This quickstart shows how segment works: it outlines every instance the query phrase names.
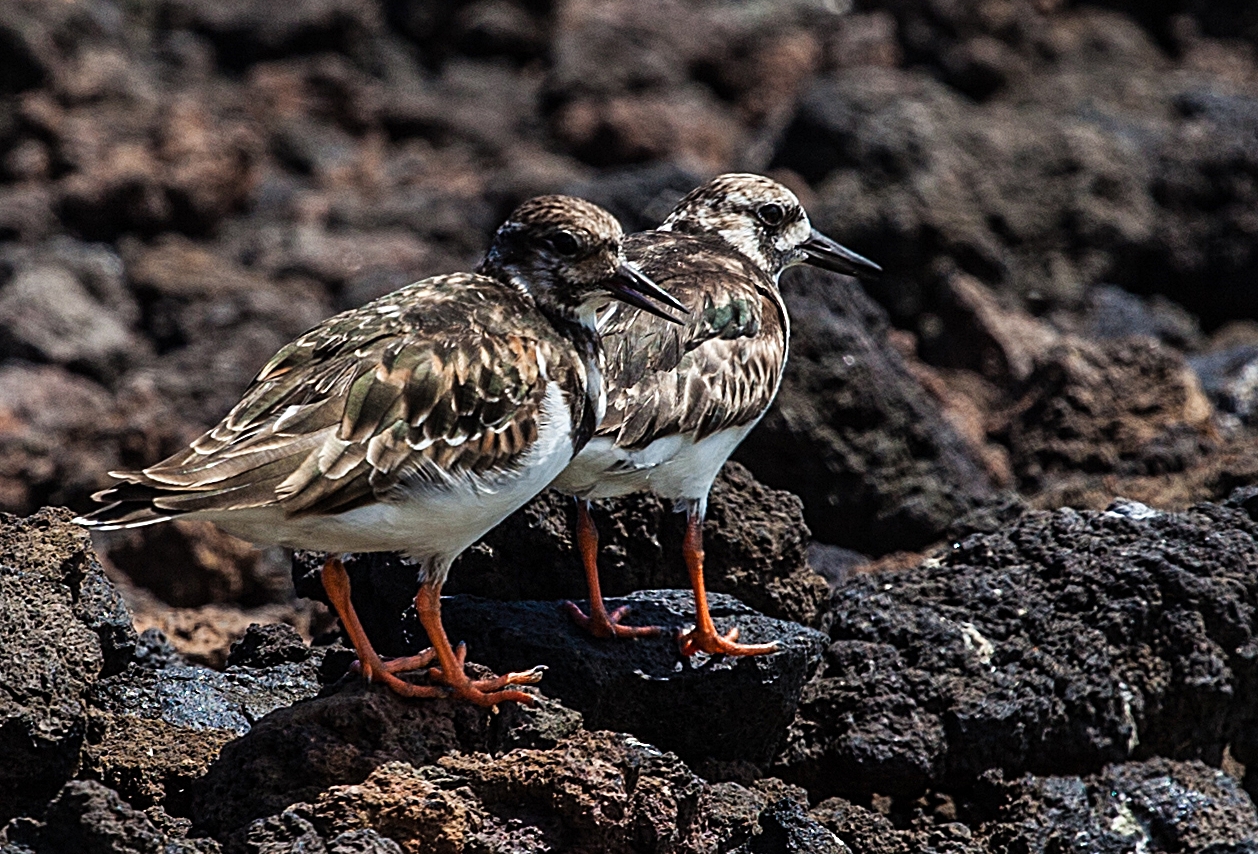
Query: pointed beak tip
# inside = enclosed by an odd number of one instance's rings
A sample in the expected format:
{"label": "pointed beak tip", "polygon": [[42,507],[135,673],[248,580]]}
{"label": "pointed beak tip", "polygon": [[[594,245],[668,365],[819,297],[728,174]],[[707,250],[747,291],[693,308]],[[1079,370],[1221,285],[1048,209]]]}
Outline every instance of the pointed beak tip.
{"label": "pointed beak tip", "polygon": [[[657,284],[633,264],[625,262],[619,266],[617,274],[622,286],[613,288],[614,295],[623,302],[674,323],[683,324],[690,311],[684,305]],[[664,309],[661,305],[681,313],[679,317]]]}
{"label": "pointed beak tip", "polygon": [[883,272],[882,267],[871,260],[851,250],[814,229],[808,241],[803,244],[806,263],[830,271],[861,278],[874,278]]}

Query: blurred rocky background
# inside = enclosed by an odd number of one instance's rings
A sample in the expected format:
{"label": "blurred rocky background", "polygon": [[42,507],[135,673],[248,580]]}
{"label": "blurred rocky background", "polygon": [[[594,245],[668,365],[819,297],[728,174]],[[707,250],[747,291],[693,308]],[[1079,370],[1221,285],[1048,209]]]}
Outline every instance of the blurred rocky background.
{"label": "blurred rocky background", "polygon": [[[341,686],[345,650],[324,644],[335,624],[283,552],[260,551],[192,522],[97,538],[98,560],[55,513],[5,524],[1,584],[0,721],[0,850],[361,851],[592,850],[609,832],[633,851],[1258,851],[1256,741],[1258,570],[1251,486],[1258,472],[1258,8],[1239,0],[641,0],[0,0],[0,511],[26,517],[52,505],[85,511],[111,469],[143,466],[175,450],[220,418],[273,350],[321,319],[427,275],[470,268],[511,207],[537,192],[576,192],[611,208],[629,228],[652,227],[684,191],[722,170],[763,171],[796,189],[820,229],[886,268],[871,284],[797,269],[782,278],[794,321],[790,368],[777,402],[717,484],[707,529],[710,585],[762,613],[765,629],[799,641],[763,702],[791,724],[745,757],[686,737],[657,749],[598,725],[668,739],[577,690],[537,718],[421,709]],[[496,599],[547,600],[584,595],[564,500],[545,494],[462,558],[448,590]],[[659,503],[629,498],[600,508],[606,592],[685,586],[677,519]],[[474,661],[506,667],[512,645],[490,630],[468,597]],[[733,697],[764,675],[736,669],[714,681]],[[665,667],[661,646],[634,667]],[[363,601],[396,602],[384,583]],[[379,631],[405,634],[386,609]],[[560,655],[583,656],[575,634]]]}

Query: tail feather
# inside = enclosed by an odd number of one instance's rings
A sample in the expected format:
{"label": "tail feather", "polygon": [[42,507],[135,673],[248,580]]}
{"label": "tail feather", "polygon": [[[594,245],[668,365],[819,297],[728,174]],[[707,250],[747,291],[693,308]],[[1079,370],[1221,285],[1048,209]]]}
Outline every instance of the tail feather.
{"label": "tail feather", "polygon": [[[77,524],[93,529],[105,531],[141,527],[167,521],[179,514],[159,511],[153,505],[151,499],[129,498],[124,500],[115,500],[105,506],[72,520]],[[97,495],[103,495],[114,490],[108,490]]]}

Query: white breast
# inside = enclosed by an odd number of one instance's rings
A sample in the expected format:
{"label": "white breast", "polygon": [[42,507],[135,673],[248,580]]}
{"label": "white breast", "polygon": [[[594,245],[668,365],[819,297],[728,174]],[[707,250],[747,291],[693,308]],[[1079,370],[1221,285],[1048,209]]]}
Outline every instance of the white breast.
{"label": "white breast", "polygon": [[595,436],[551,485],[562,492],[592,499],[620,496],[642,491],[650,491],[669,500],[704,499],[724,463],[755,424],[749,424],[724,430],[696,441],[691,437],[672,435],[655,440],[643,449],[631,450],[617,447],[612,438]]}
{"label": "white breast", "polygon": [[510,471],[456,474],[443,483],[417,487],[394,500],[382,501],[336,515],[289,518],[278,506],[192,515],[212,521],[228,532],[251,541],[326,552],[402,551],[421,561],[433,563],[441,568],[545,487],[571,461],[573,451],[570,412],[557,382],[548,385],[539,419],[539,438]]}

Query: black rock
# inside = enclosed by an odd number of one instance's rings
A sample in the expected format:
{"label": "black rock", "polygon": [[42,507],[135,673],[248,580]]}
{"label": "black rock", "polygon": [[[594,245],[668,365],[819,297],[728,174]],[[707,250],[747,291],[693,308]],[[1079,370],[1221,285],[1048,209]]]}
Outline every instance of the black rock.
{"label": "black rock", "polygon": [[574,626],[556,602],[500,602],[465,596],[448,597],[443,603],[444,624],[453,642],[467,642],[470,658],[500,673],[545,665],[548,669],[538,688],[583,715],[587,727],[627,732],[692,762],[705,758],[767,762],[775,754],[793,717],[801,688],[814,670],[826,640],[820,633],[795,624],[763,617],[727,595],[711,594],[709,603],[719,632],[739,626],[743,643],[778,642],[782,650],[772,655],[735,658],[698,656],[688,660],[678,654],[675,629],[694,620],[692,594],[685,591],[641,591],[607,603],[610,609],[628,603],[633,608],[627,624],[664,626],[665,632],[658,638],[628,640],[596,640]]}
{"label": "black rock", "polygon": [[1197,761],[1183,762],[1154,759],[1147,762],[1113,765],[1088,778],[1027,776],[1008,785],[1008,805],[1000,823],[988,836],[989,850],[1051,850],[1055,840],[1071,839],[1070,851],[1087,852],[1129,851],[1134,850],[1190,852],[1225,851],[1246,854],[1258,853],[1258,810],[1237,782],[1222,771]]}
{"label": "black rock", "polygon": [[312,801],[329,786],[360,783],[373,769],[391,760],[421,766],[453,752],[482,753],[509,748],[549,746],[580,728],[580,717],[545,700],[529,710],[506,706],[498,715],[464,702],[442,700],[408,701],[379,686],[370,686],[355,677],[332,693],[276,710],[257,722],[246,736],[226,745],[207,773],[193,788],[193,814],[196,827],[221,839],[241,835],[255,820],[280,813],[295,802]]}
{"label": "black rock", "polygon": [[780,798],[759,815],[759,833],[742,845],[732,850],[730,854],[851,854],[851,850],[832,832],[809,816],[802,805],[798,801],[788,798]]}
{"label": "black rock", "polygon": [[293,627],[283,623],[251,624],[242,638],[232,644],[227,661],[228,667],[266,668],[285,663],[299,663],[310,659],[311,651],[300,635]]}
{"label": "black rock", "polygon": [[154,824],[150,817],[121,799],[117,793],[95,781],[74,780],[67,783],[48,807],[42,822],[13,822],[0,833],[0,851],[29,851],[35,854],[81,853],[86,854],[131,854],[219,854],[220,846],[212,839],[187,839],[165,832]]}
{"label": "black rock", "polygon": [[798,725],[777,771],[817,793],[912,794],[930,786],[965,786],[983,771],[1068,775],[1094,773],[1108,763],[1155,756],[1220,763],[1225,746],[1244,764],[1258,758],[1252,739],[1258,678],[1255,614],[1258,610],[1258,527],[1243,510],[1203,503],[1182,514],[1156,511],[1137,503],[1118,501],[1107,512],[1029,512],[996,533],[972,535],[913,570],[854,576],[834,590],[830,647],[821,676],[805,688]]}
{"label": "black rock", "polygon": [[839,798],[828,799],[810,810],[810,817],[825,826],[856,851],[866,854],[987,854],[991,852],[1033,852],[1043,854],[1125,854],[1129,852],[1230,852],[1252,854],[1258,849],[1258,810],[1233,778],[1198,761],[1184,762],[1153,759],[1108,766],[1095,774],[1083,776],[1039,776],[1028,774],[1008,781],[999,773],[983,775],[958,797],[937,793],[916,800],[896,799],[877,810]]}
{"label": "black rock", "polygon": [[886,343],[887,317],[854,280],[803,270],[784,277],[783,286],[793,323],[790,359],[776,403],[734,455],[760,480],[779,489],[789,489],[802,498],[807,525],[817,540],[876,555],[899,550],[914,551],[936,540],[955,518],[992,498],[994,492],[975,454],[946,420],[940,406],[910,373],[902,357]]}
{"label": "black rock", "polygon": [[44,509],[29,518],[0,516],[0,631],[0,761],[0,822],[20,813],[24,807],[48,801],[76,770],[87,723],[87,707],[82,699],[107,667],[116,669],[136,643],[130,617],[94,555],[86,532],[69,523],[70,514],[62,509]]}
{"label": "black rock", "polygon": [[321,835],[313,824],[295,810],[287,810],[282,813],[255,821],[248,829],[241,851],[245,854],[277,854],[294,851],[304,854],[402,854],[403,849],[393,840],[381,836],[371,828],[344,832],[328,839]]}
{"label": "black rock", "polygon": [[279,663],[263,668],[235,666],[222,671],[191,665],[176,657],[157,668],[134,666],[119,674],[100,680],[91,693],[92,705],[106,712],[157,720],[192,730],[217,729],[243,734],[249,731],[254,722],[276,709],[315,695],[320,690],[319,662],[313,658],[305,661]]}

